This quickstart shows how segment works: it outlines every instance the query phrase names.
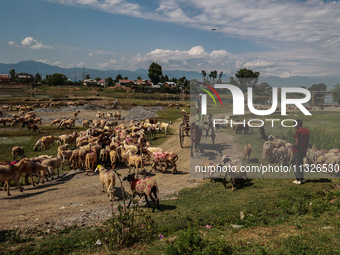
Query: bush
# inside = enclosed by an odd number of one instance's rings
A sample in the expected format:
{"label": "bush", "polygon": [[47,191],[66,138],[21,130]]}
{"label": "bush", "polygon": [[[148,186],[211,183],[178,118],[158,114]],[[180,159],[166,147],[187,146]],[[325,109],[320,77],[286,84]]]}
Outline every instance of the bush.
{"label": "bush", "polygon": [[105,223],[107,226],[99,230],[99,238],[107,247],[110,250],[120,249],[125,247],[129,247],[135,244],[143,242],[143,243],[147,243],[153,240],[156,236],[156,226],[154,222],[151,217],[143,212],[138,206],[139,205],[134,205],[132,209],[126,209],[119,205],[118,210],[118,215],[115,215]]}

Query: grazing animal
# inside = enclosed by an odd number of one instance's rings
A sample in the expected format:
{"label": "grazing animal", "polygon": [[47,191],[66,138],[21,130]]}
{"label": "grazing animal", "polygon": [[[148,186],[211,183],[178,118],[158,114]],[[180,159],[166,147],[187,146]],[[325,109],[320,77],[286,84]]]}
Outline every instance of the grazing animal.
{"label": "grazing animal", "polygon": [[141,179],[135,179],[134,174],[129,174],[128,176],[123,178],[123,180],[129,181],[132,193],[132,196],[129,202],[128,207],[129,209],[132,199],[137,195],[140,197],[145,196],[146,201],[149,208],[151,207],[149,203],[148,198],[152,200],[153,204],[153,212],[155,211],[155,207],[157,203],[157,209],[160,210],[159,207],[159,191],[158,186],[155,180],[150,177],[145,177]]}
{"label": "grazing animal", "polygon": [[[147,153],[151,156],[150,157],[152,162],[152,169],[151,171],[156,169],[156,164],[160,165],[162,172],[164,173],[167,169],[170,163],[173,166],[172,171],[173,174],[177,173],[177,169],[176,162],[178,159],[178,158],[177,154],[173,151],[159,152],[160,151],[152,153],[150,152]],[[161,163],[165,163],[165,169],[163,170]]]}
{"label": "grazing animal", "polygon": [[92,123],[92,120],[83,120],[82,122],[82,126],[85,127],[89,128],[91,123]]}
{"label": "grazing animal", "polygon": [[74,119],[77,119],[77,117],[80,112],[79,110],[74,112],[73,113]]}
{"label": "grazing animal", "polygon": [[62,121],[59,119],[55,119],[57,120],[53,120],[51,123],[51,127],[52,126],[56,124],[58,124]]}
{"label": "grazing animal", "polygon": [[59,170],[62,165],[62,163],[63,159],[60,157],[53,157],[55,158],[50,158],[46,159],[41,163],[46,166],[50,166],[51,167],[52,179],[53,181],[54,177],[54,172],[57,168],[58,178],[60,177],[59,174]]}
{"label": "grazing animal", "polygon": [[[141,155],[132,155],[132,153],[131,151],[127,151],[126,156],[127,164],[129,168],[129,174],[132,166],[136,172],[137,170],[137,177],[139,173],[140,172],[144,169],[143,158]],[[138,167],[140,167],[140,171],[138,171]]]}
{"label": "grazing animal", "polygon": [[109,153],[110,160],[112,169],[114,169],[117,161],[117,152],[115,150],[111,150]]}
{"label": "grazing animal", "polygon": [[99,158],[99,162],[102,164],[106,166],[108,162],[109,154],[107,150],[105,149],[101,149],[100,151]]}
{"label": "grazing animal", "polygon": [[24,164],[25,159],[21,159],[18,163],[9,165],[0,165],[0,182],[5,182],[4,190],[7,186],[7,195],[10,196],[10,181],[12,180],[18,185],[20,192],[23,192],[23,189],[20,183],[21,170]]}
{"label": "grazing animal", "polygon": [[12,153],[13,159],[14,161],[16,157],[19,156],[22,158],[26,157],[25,156],[24,152],[24,148],[20,146],[16,146],[12,148]]}
{"label": "grazing animal", "polygon": [[42,180],[42,183],[44,183],[44,179],[48,180],[47,177],[52,171],[52,168],[49,166],[44,165],[39,162],[34,160],[29,159],[27,160],[26,160],[22,169],[21,168],[21,172],[22,174],[26,174],[25,177],[25,182],[27,185],[28,181],[28,177],[32,178],[31,179],[32,186],[35,187],[35,184],[33,180],[33,175],[38,175],[39,177],[37,184]]}
{"label": "grazing animal", "polygon": [[232,191],[234,191],[234,185],[236,188],[236,185],[241,185],[241,184],[244,179],[248,181],[247,174],[245,171],[241,171],[241,166],[240,164],[236,164],[234,165],[231,159],[232,158],[224,157],[223,156],[222,163],[222,164],[226,164],[233,167],[233,170],[231,171],[227,171],[224,179],[223,182],[224,187],[226,187],[227,179],[229,176],[232,186]]}
{"label": "grazing animal", "polygon": [[109,170],[105,169],[102,165],[98,165],[95,170],[94,173],[98,172],[99,170],[99,178],[102,185],[102,192],[106,192],[104,190],[104,186],[106,186],[107,192],[111,202],[114,198],[115,177],[115,174],[113,170]]}
{"label": "grazing animal", "polygon": [[88,175],[88,170],[92,170],[93,173],[95,169],[95,165],[97,164],[97,156],[96,152],[90,151],[92,152],[87,153],[85,159],[85,165],[86,171],[86,175]]}
{"label": "grazing animal", "polygon": [[33,132],[40,133],[40,131],[37,125],[32,123],[28,123],[27,125],[28,131],[33,130]]}
{"label": "grazing animal", "polygon": [[251,144],[248,144],[244,146],[244,155],[243,162],[247,159],[248,162],[250,162],[250,156],[252,151],[252,147]]}

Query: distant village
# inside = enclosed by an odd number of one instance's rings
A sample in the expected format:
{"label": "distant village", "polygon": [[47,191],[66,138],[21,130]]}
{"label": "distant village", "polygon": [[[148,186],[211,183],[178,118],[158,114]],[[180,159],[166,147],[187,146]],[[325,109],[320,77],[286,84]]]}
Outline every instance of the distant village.
{"label": "distant village", "polygon": [[16,73],[12,70],[7,74],[0,74],[0,88],[9,89],[26,89],[38,87],[44,85],[58,86],[63,85],[71,85],[92,87],[107,88],[113,89],[118,91],[137,92],[154,93],[152,92],[175,93],[175,94],[182,93],[189,94],[190,87],[190,81],[183,77],[179,79],[174,78],[169,82],[166,75],[161,77],[158,83],[156,84],[149,80],[140,78],[133,80],[117,75],[116,79],[111,78],[111,77],[104,79],[97,77],[93,79],[88,75],[86,75],[85,79],[76,81],[69,79],[66,75],[58,73],[47,75],[43,80],[38,72],[35,76],[28,73]]}

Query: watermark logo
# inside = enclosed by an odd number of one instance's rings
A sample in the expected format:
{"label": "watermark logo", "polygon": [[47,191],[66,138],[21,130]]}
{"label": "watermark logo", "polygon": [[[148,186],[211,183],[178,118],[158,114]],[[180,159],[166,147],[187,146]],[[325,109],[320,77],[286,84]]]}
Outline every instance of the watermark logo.
{"label": "watermark logo", "polygon": [[[306,108],[303,104],[309,102],[311,95],[310,91],[304,88],[294,87],[281,87],[281,115],[283,116],[287,115],[287,105],[293,105],[297,107],[304,115],[312,115]],[[216,95],[220,102],[222,107],[222,101],[219,95],[215,89],[227,89],[231,92],[233,100],[233,115],[245,115],[245,98],[243,91],[238,87],[234,85],[230,84],[215,84],[214,86],[215,88],[207,84],[199,83],[210,89]],[[255,108],[253,101],[253,88],[248,86],[247,91],[247,105],[250,112],[256,115],[263,116],[269,115],[275,112],[278,106],[278,100],[279,92],[278,88],[272,87],[272,104],[269,109],[261,110]],[[206,94],[202,94],[201,105],[201,114],[206,116],[207,112],[207,98]],[[287,94],[296,93],[302,94],[305,96],[302,98],[287,98]],[[216,105],[217,105],[216,101],[212,94],[206,88],[200,88],[205,92],[210,95]]]}

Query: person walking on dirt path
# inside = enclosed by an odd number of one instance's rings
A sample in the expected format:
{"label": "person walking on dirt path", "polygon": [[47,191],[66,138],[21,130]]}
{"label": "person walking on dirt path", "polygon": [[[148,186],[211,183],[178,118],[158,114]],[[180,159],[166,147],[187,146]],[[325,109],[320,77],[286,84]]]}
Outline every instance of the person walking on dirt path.
{"label": "person walking on dirt path", "polygon": [[303,124],[302,120],[299,119],[295,121],[297,122],[295,136],[294,135],[295,141],[293,145],[293,165],[295,165],[294,173],[296,178],[296,180],[292,183],[297,184],[302,184],[306,182],[304,179],[304,174],[303,159],[306,155],[307,149],[309,145],[310,132],[308,128],[303,128]]}
{"label": "person walking on dirt path", "polygon": [[116,109],[117,107],[117,99],[115,99],[113,103],[114,104],[113,108]]}

